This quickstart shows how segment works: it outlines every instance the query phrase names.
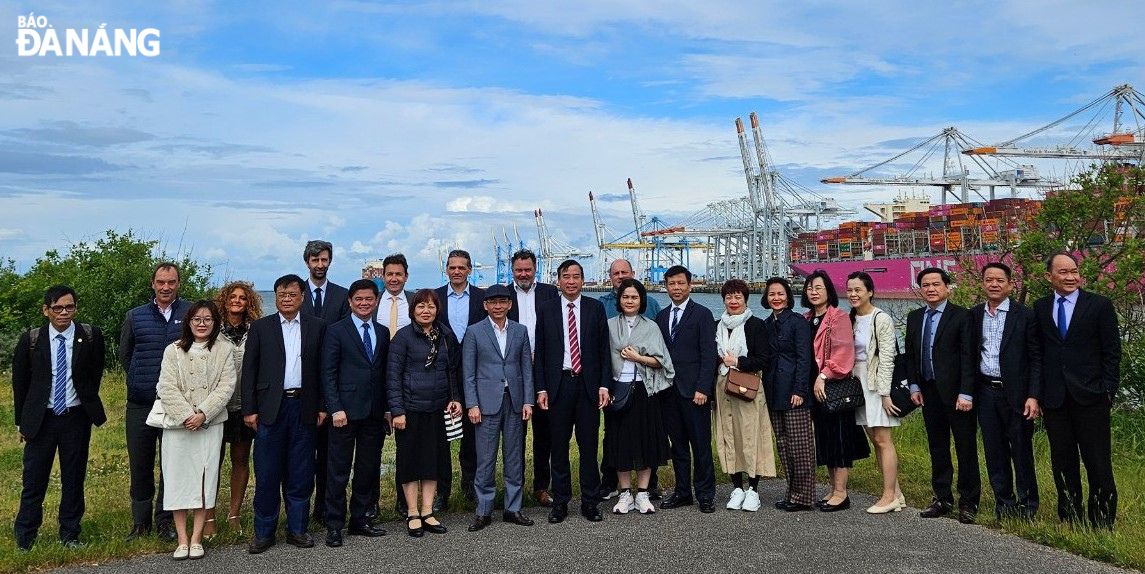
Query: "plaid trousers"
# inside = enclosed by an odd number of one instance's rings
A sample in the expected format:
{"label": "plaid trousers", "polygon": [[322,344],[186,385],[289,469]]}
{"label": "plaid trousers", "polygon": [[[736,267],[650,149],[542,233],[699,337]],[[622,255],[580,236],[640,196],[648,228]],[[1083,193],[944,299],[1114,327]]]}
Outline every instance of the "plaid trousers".
{"label": "plaid trousers", "polygon": [[798,408],[789,410],[771,410],[772,425],[788,485],[786,499],[794,503],[810,505],[815,501],[815,454],[811,412],[809,408]]}

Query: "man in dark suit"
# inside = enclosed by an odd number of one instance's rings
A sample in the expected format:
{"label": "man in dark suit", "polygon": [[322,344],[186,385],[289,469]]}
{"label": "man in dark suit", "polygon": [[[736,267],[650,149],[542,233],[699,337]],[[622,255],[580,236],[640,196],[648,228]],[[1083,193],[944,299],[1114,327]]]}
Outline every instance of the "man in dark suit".
{"label": "man in dark suit", "polygon": [[322,348],[322,379],[325,410],[330,415],[328,476],[325,501],[316,500],[315,505],[325,505],[326,546],[342,547],[342,529],[346,522],[346,489],[353,468],[353,480],[348,534],[371,537],[384,536],[385,530],[372,524],[369,517],[378,504],[381,452],[387,430],[386,411],[386,370],[389,340],[388,330],[371,318],[378,308],[378,287],[371,279],[360,279],[350,285],[349,294],[352,315],[327,327]]}
{"label": "man in dark suit", "polygon": [[320,387],[320,350],[326,327],[320,318],[300,313],[306,283],[298,275],[285,275],[274,282],[277,313],[252,322],[245,347],[242,374],[242,410],[245,424],[256,431],[254,454],[256,492],[253,503],[255,531],[247,551],[256,555],[273,546],[279,515],[280,493],[284,494],[287,519],[287,542],[301,548],[313,547],[314,541],[307,531],[310,497],[313,490],[315,429],[325,420]]}
{"label": "man in dark suit", "polygon": [[538,312],[536,331],[537,348],[534,354],[534,382],[537,388],[537,405],[550,414],[553,503],[548,519],[550,523],[560,523],[567,517],[572,491],[569,451],[574,429],[579,453],[579,472],[581,492],[581,514],[592,522],[601,521],[599,489],[600,477],[597,457],[600,419],[600,410],[609,403],[612,382],[611,361],[609,355],[609,332],[603,307],[598,300],[582,296],[583,270],[578,262],[570,259],[561,263],[557,271],[561,297],[546,301]]}
{"label": "man in dark suit", "polygon": [[932,503],[919,514],[923,519],[944,516],[953,509],[954,500],[951,488],[954,474],[950,451],[951,435],[958,460],[959,522],[973,523],[976,518],[981,490],[977,453],[977,423],[974,412],[975,374],[975,357],[970,313],[964,308],[948,302],[951,278],[946,271],[938,268],[927,268],[919,272],[916,278],[927,306],[910,312],[907,319],[906,349],[913,401],[922,407],[931,460],[931,479],[934,496]]}
{"label": "man in dark suit", "polygon": [[1063,252],[1053,255],[1047,262],[1047,273],[1054,292],[1035,302],[1033,311],[1037,323],[1041,360],[1041,399],[1045,426],[1050,445],[1051,465],[1058,497],[1058,514],[1060,519],[1072,522],[1083,520],[1083,502],[1079,460],[1084,463],[1089,482],[1088,517],[1093,526],[1111,529],[1116,518],[1117,494],[1111,459],[1111,436],[1110,411],[1120,380],[1121,340],[1116,311],[1108,298],[1080,289],[1081,280],[1076,260],[1071,254]]}
{"label": "man in dark suit", "polygon": [[[508,318],[525,326],[527,330],[531,349],[536,349],[535,332],[538,310],[545,301],[559,297],[559,292],[555,286],[535,281],[537,267],[536,256],[531,250],[521,249],[513,254],[511,260],[511,268],[513,275],[512,287],[514,295],[514,301],[508,312]],[[535,408],[531,420],[533,431],[532,453],[534,473],[532,486],[535,498],[538,504],[544,507],[551,507],[552,501],[549,490],[551,479],[551,437],[548,421],[548,412]],[[521,441],[526,441],[529,426],[525,425]]]}
{"label": "man in dark suit", "polygon": [[495,284],[486,291],[484,304],[490,319],[471,325],[467,331],[462,350],[462,376],[464,400],[468,416],[476,431],[478,469],[474,480],[478,499],[475,519],[468,530],[474,532],[489,526],[496,492],[495,473],[499,442],[504,439],[503,457],[505,496],[503,521],[529,527],[535,523],[522,512],[524,473],[523,429],[531,416],[535,393],[532,368],[532,354],[527,331],[523,326],[506,318],[513,296],[512,288]]}
{"label": "man in dark suit", "polygon": [[[350,315],[347,289],[326,279],[332,259],[332,243],[322,240],[312,240],[307,243],[304,249],[303,258],[309,272],[309,276],[305,286],[301,310],[303,314],[318,316],[328,325],[341,320]],[[315,504],[313,517],[316,522],[323,523],[326,478],[328,473],[328,425],[320,423],[316,435],[314,495]]]}
{"label": "man in dark suit", "polygon": [[673,304],[661,310],[656,318],[676,370],[673,388],[661,395],[662,417],[671,442],[676,489],[662,501],[661,507],[669,509],[693,504],[692,485],[693,460],[695,492],[701,512],[714,513],[715,476],[711,444],[711,408],[709,400],[712,395],[718,360],[715,320],[710,310],[697,302],[690,300],[691,272],[685,267],[677,265],[668,269],[665,274],[666,291]]}
{"label": "man in dark suit", "polygon": [[[482,320],[487,317],[483,304],[484,291],[468,282],[473,265],[468,251],[458,249],[449,252],[446,263],[446,272],[449,282],[435,290],[443,306],[438,311],[438,316],[446,320],[454,334],[459,348],[462,343],[468,326]],[[463,433],[458,458],[461,469],[461,477],[463,493],[466,499],[473,503],[477,500],[473,484],[476,471],[475,433],[473,425],[467,417],[462,417]],[[438,496],[442,507],[447,506],[452,490],[452,472],[447,476],[440,477],[438,484]],[[435,513],[439,505],[435,501]]]}
{"label": "man in dark suit", "polygon": [[95,327],[74,322],[77,306],[76,292],[69,286],[56,285],[46,290],[42,312],[48,320],[48,325],[21,333],[13,355],[12,378],[18,437],[25,445],[23,457],[23,488],[14,525],[16,546],[23,551],[31,550],[43,520],[43,506],[54,459],[59,452],[61,491],[58,517],[60,542],[67,547],[80,547],[81,520],[85,510],[84,489],[92,424],[100,426],[107,420],[99,394],[105,363],[105,344],[101,331]]}
{"label": "man in dark suit", "polygon": [[985,265],[981,273],[983,287],[988,301],[971,308],[972,328],[977,369],[976,408],[980,425],[988,475],[995,499],[995,513],[998,518],[1014,516],[1032,519],[1040,504],[1035,471],[1032,441],[1035,419],[1039,414],[1040,378],[1030,378],[1039,371],[1036,344],[1036,326],[1031,310],[1009,298],[1014,287],[1010,268],[1003,263],[993,262]]}

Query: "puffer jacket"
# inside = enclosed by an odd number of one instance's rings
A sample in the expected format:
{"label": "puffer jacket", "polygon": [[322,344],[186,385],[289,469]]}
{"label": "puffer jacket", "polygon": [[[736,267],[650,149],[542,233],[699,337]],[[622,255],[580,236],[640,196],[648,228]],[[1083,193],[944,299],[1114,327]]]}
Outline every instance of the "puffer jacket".
{"label": "puffer jacket", "polygon": [[420,326],[414,323],[400,329],[390,343],[387,373],[388,400],[391,414],[396,417],[409,412],[438,412],[444,410],[448,402],[460,400],[460,349],[451,330],[440,320],[434,324],[441,333],[435,363],[427,368],[425,363],[430,349],[429,339]]}

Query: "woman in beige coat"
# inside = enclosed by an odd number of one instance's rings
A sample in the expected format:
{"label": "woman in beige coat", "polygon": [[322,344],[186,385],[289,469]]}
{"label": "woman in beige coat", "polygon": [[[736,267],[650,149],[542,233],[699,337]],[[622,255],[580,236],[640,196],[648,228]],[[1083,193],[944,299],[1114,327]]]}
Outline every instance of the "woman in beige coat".
{"label": "woman in beige coat", "polygon": [[[166,424],[162,436],[161,467],[164,480],[163,508],[172,511],[178,538],[178,546],[173,555],[176,560],[201,558],[204,554],[202,536],[207,510],[215,505],[218,472],[224,423],[227,419],[227,404],[233,392],[236,379],[233,345],[224,338],[218,338],[221,324],[220,315],[212,301],[200,300],[192,305],[184,319],[181,339],[165,348],[156,391],[165,412]],[[193,527],[189,538],[186,527],[187,512],[193,509]]]}

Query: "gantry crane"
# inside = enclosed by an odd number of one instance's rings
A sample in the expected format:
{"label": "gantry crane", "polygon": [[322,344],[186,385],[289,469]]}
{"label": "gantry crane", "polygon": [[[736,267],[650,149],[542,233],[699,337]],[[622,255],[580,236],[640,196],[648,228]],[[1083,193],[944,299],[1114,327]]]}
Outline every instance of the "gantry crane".
{"label": "gantry crane", "polygon": [[[553,237],[547,228],[541,209],[535,209],[534,215],[537,228],[539,244],[539,251],[536,255],[538,260],[538,277],[544,277],[551,283],[556,283],[556,268],[563,261],[570,258],[577,259],[594,258],[594,253],[577,249]],[[582,271],[584,266],[582,261]]]}

